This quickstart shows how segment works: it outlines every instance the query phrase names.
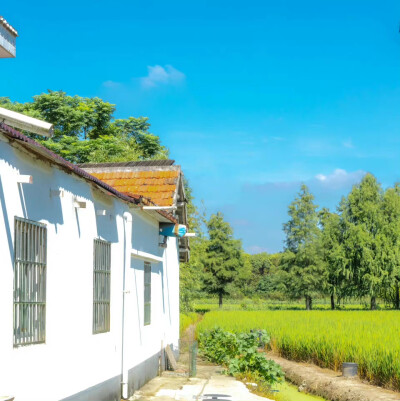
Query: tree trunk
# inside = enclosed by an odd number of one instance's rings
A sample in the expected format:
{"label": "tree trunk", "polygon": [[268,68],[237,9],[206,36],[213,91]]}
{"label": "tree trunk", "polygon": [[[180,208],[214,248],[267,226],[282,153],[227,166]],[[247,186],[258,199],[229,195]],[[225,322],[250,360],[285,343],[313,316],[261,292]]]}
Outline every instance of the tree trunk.
{"label": "tree trunk", "polygon": [[306,310],[312,310],[312,300],[311,296],[306,295],[305,298],[306,306]]}
{"label": "tree trunk", "polygon": [[219,308],[222,308],[223,302],[223,296],[221,292],[219,295]]}
{"label": "tree trunk", "polygon": [[371,296],[371,310],[376,310],[376,298],[375,296]]}
{"label": "tree trunk", "polygon": [[334,296],[332,293],[330,297],[331,303],[331,309],[334,310],[335,308],[335,301]]}

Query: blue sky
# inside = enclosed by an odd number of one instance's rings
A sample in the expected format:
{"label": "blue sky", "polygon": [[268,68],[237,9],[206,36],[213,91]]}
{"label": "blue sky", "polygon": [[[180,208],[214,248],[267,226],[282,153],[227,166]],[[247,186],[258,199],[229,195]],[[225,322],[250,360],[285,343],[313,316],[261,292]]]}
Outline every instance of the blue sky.
{"label": "blue sky", "polygon": [[61,89],[72,95],[99,96],[117,105],[117,117],[149,116],[153,131],[171,151],[171,157],[181,165],[193,188],[197,201],[204,200],[208,214],[221,209],[249,252],[282,250],[282,225],[287,219],[287,207],[303,182],[309,185],[319,206],[333,207],[367,171],[376,175],[385,188],[400,179],[400,2],[395,0],[253,1],[104,1],[32,2],[15,0],[2,5],[1,13],[19,32],[16,59],[1,61],[0,68],[2,79],[0,95],[23,102],[48,89]]}

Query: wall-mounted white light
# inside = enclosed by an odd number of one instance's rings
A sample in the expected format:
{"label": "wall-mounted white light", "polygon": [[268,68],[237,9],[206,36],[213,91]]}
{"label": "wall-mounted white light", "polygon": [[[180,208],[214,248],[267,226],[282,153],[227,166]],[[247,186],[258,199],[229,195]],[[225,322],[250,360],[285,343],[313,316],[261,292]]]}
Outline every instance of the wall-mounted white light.
{"label": "wall-mounted white light", "polygon": [[30,175],[17,175],[17,183],[18,183],[25,184],[23,183],[29,184],[33,184],[33,177]]}
{"label": "wall-mounted white light", "polygon": [[86,207],[86,203],[87,202],[83,201],[74,200],[73,203],[74,207],[78,209],[78,208],[85,209]]}
{"label": "wall-mounted white light", "polygon": [[100,209],[96,210],[96,215],[99,216],[106,216],[107,214],[107,210],[103,209]]}
{"label": "wall-mounted white light", "polygon": [[175,210],[178,208],[175,206],[141,206],[142,210]]}

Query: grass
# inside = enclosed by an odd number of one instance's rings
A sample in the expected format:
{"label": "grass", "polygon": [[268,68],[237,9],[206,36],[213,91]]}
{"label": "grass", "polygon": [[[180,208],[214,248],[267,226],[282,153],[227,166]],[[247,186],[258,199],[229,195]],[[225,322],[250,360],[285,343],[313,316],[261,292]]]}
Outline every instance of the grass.
{"label": "grass", "polygon": [[359,364],[359,376],[373,383],[400,391],[400,312],[394,311],[257,311],[240,311],[213,311],[205,314],[203,320],[199,323],[197,328],[199,332],[218,326],[225,330],[236,332],[243,332],[252,329],[265,329],[270,335],[272,348],[288,359],[312,362],[323,367],[339,370],[343,362],[355,362]]}
{"label": "grass", "polygon": [[197,322],[199,318],[199,316],[197,313],[193,312],[190,312],[186,314],[182,313],[180,313],[180,336],[182,337],[183,334],[189,326]]}

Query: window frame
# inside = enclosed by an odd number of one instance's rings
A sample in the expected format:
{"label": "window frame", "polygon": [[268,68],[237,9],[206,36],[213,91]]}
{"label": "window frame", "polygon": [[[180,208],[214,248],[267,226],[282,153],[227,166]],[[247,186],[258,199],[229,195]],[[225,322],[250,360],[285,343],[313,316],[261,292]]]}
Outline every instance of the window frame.
{"label": "window frame", "polygon": [[98,334],[110,332],[111,314],[111,244],[112,243],[99,238],[95,238],[93,244],[93,287],[92,330],[92,334]]}
{"label": "window frame", "polygon": [[14,240],[13,283],[13,348],[29,345],[46,343],[46,296],[47,274],[47,225],[39,222],[15,216],[14,221]]}
{"label": "window frame", "polygon": [[151,280],[152,272],[151,263],[146,261],[145,263],[144,261],[144,326],[152,325],[151,324]]}

